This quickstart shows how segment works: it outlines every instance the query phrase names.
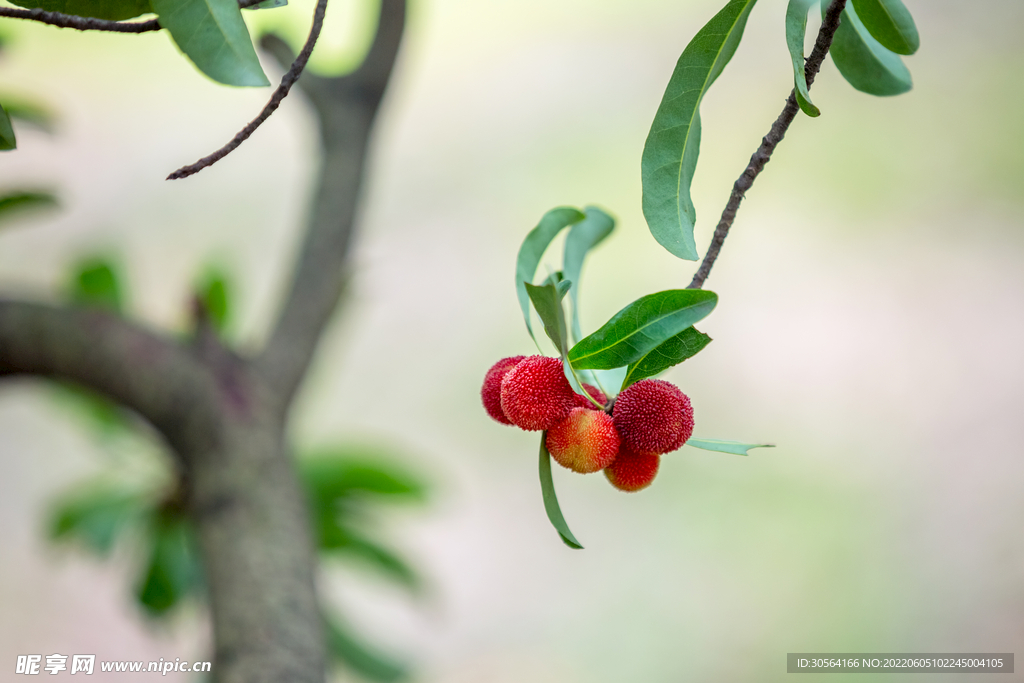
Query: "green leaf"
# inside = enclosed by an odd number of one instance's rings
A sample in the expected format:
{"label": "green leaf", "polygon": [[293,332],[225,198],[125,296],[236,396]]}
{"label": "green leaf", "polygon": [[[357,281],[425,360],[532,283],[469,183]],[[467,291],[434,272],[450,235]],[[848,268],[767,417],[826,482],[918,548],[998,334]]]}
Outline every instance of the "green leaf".
{"label": "green leaf", "polygon": [[49,525],[50,537],[55,540],[79,540],[90,550],[102,556],[108,555],[120,534],[145,514],[147,505],[145,499],[137,493],[106,485],[92,488],[82,492],[73,492],[55,503]]}
{"label": "green leaf", "polygon": [[47,11],[114,21],[119,21],[136,17],[153,11],[148,0],[10,0],[13,4],[30,9],[37,8]]}
{"label": "green leaf", "polygon": [[408,678],[408,670],[404,665],[369,648],[346,629],[340,626],[336,620],[325,616],[327,647],[333,659],[369,680],[384,683],[390,683]]}
{"label": "green leaf", "polygon": [[919,35],[913,18],[901,0],[852,0],[853,7],[864,26],[881,45],[892,52],[903,55],[910,55],[916,52],[920,44]]}
{"label": "green leaf", "polygon": [[108,309],[119,313],[123,311],[123,298],[119,280],[113,265],[109,262],[101,259],[90,259],[80,264],[75,270],[72,288],[72,301],[79,305],[99,307]]}
{"label": "green leaf", "polygon": [[586,395],[568,359],[568,338],[566,330],[566,321],[562,301],[572,284],[570,281],[562,279],[561,271],[552,275],[544,286],[525,285],[529,296],[544,325],[545,331],[558,351],[563,363],[563,370],[567,380],[575,392],[580,395]]}
{"label": "green leaf", "polygon": [[706,290],[685,289],[662,291],[642,297],[622,309],[598,330],[575,345],[569,352],[569,360],[576,369],[609,369],[631,364],[638,361],[655,348],[705,317],[713,310],[717,302],[717,295]]}
{"label": "green leaf", "polygon": [[691,446],[705,450],[729,453],[733,454],[747,456],[749,450],[755,448],[769,448],[775,446],[772,444],[747,444],[738,442],[712,439],[706,439],[690,438],[685,445]]}
{"label": "green leaf", "polygon": [[530,320],[530,301],[525,287],[526,283],[532,283],[543,253],[561,230],[585,219],[585,215],[576,209],[569,207],[558,207],[547,212],[541,219],[537,226],[528,233],[521,246],[517,256],[516,269],[516,292],[530,336],[536,341]]}
{"label": "green leaf", "polygon": [[151,616],[163,616],[201,585],[201,573],[190,526],[184,518],[177,517],[167,518],[161,517],[155,521],[151,531],[151,550],[149,562],[137,589],[136,598]]}
{"label": "green leaf", "polygon": [[216,330],[222,332],[228,322],[230,311],[230,306],[227,281],[223,273],[212,269],[205,277],[198,290],[198,296],[201,303]]}
{"label": "green leaf", "polygon": [[393,457],[386,453],[372,449],[351,447],[347,449],[324,451],[298,459],[300,476],[309,494],[319,500],[331,501],[358,493],[366,493],[422,500],[426,495],[426,486],[417,478],[405,471],[382,462]]}
{"label": "green leaf", "polygon": [[236,0],[152,0],[153,9],[159,16],[161,26],[168,29],[174,41],[202,72],[214,80],[228,85],[243,86],[265,86],[269,84],[260,64]]}
{"label": "green leaf", "polygon": [[711,342],[711,338],[692,327],[688,327],[680,333],[668,339],[653,349],[638,360],[630,364],[622,384],[620,391],[632,384],[642,379],[654,376],[667,369],[682,362],[695,355]]}
{"label": "green leaf", "polygon": [[16,149],[16,137],[10,119],[6,110],[0,104],[0,151],[7,151]]}
{"label": "green leaf", "polygon": [[53,194],[46,192],[18,191],[0,197],[0,220],[8,218],[8,214],[15,214],[23,210],[29,210],[43,208],[54,208],[58,206],[58,202]]}
{"label": "green leaf", "polygon": [[[912,86],[911,75],[899,56],[881,45],[865,28],[852,5],[847,4],[842,14],[841,22],[834,36],[830,51],[836,66],[845,79],[856,89],[877,96],[893,96],[909,91]],[[823,2],[822,13],[827,9]]]}
{"label": "green leaf", "polygon": [[655,116],[642,155],[643,212],[653,236],[667,251],[680,258],[695,261],[698,257],[693,234],[696,216],[689,192],[698,157],[700,140],[699,105],[704,95],[732,57],[740,41],[749,14],[757,0],[731,0],[728,4],[701,29],[686,47],[678,61]]}
{"label": "green leaf", "polygon": [[585,209],[586,218],[572,227],[567,236],[564,249],[563,270],[565,278],[572,283],[569,294],[572,306],[571,330],[574,340],[579,341],[582,337],[579,320],[578,303],[582,266],[587,253],[611,234],[615,226],[615,220],[599,208],[588,205]]}
{"label": "green leaf", "polygon": [[811,103],[806,81],[805,66],[803,51],[808,11],[820,0],[790,0],[787,10],[786,19],[786,37],[794,71],[794,78],[797,102],[804,113],[812,117],[820,116],[820,110]]}
{"label": "green leaf", "polygon": [[583,549],[582,545],[578,542],[568,527],[560,509],[553,484],[550,455],[546,447],[546,430],[541,435],[539,466],[539,473],[545,510],[550,521],[555,528],[564,543],[572,549]]}
{"label": "green leaf", "polygon": [[24,100],[11,99],[5,96],[3,106],[9,117],[32,125],[45,132],[52,133],[55,127],[55,118],[51,110],[37,103]]}
{"label": "green leaf", "polygon": [[331,530],[327,534],[321,533],[321,550],[329,552],[333,551],[359,558],[367,562],[369,566],[415,592],[421,589],[421,581],[415,571],[401,558],[394,552],[355,532],[338,524],[335,516],[332,520],[333,530],[326,524],[321,524],[321,531]]}

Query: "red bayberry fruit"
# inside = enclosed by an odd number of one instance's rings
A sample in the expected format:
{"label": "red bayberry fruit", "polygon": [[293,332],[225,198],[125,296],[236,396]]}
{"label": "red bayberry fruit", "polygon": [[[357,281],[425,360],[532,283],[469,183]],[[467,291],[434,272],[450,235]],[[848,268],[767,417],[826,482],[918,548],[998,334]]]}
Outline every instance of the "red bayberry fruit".
{"label": "red bayberry fruit", "polygon": [[689,398],[674,385],[663,380],[645,379],[630,386],[617,397],[613,412],[614,423],[623,440],[639,451],[651,453],[666,453],[680,448],[692,435],[694,424],[693,411]]}
{"label": "red bayberry fruit", "polygon": [[615,459],[619,449],[620,438],[609,415],[602,411],[578,407],[574,407],[566,418],[553,427],[547,432],[546,443],[548,450],[557,463],[578,473],[591,473],[608,467]]}
{"label": "red bayberry fruit", "polygon": [[618,454],[613,463],[603,471],[610,483],[617,489],[628,492],[638,491],[650,485],[656,476],[660,462],[660,454],[636,450],[626,442],[622,441]]}
{"label": "red bayberry fruit", "polygon": [[[607,403],[607,396],[599,389],[589,384],[584,383],[582,386],[587,393],[604,407]],[[597,409],[594,403],[589,400],[584,396],[576,393],[577,406],[593,409]]]}
{"label": "red bayberry fruit", "polygon": [[561,359],[537,355],[525,358],[506,374],[501,383],[500,404],[504,415],[515,425],[529,431],[550,429],[564,419],[576,404],[576,395],[563,374],[563,368]]}
{"label": "red bayberry fruit", "polygon": [[500,406],[501,383],[506,374],[517,364],[525,358],[525,356],[515,356],[501,359],[488,370],[485,376],[481,391],[481,398],[486,411],[492,418],[502,424],[511,425],[512,423],[504,414]]}

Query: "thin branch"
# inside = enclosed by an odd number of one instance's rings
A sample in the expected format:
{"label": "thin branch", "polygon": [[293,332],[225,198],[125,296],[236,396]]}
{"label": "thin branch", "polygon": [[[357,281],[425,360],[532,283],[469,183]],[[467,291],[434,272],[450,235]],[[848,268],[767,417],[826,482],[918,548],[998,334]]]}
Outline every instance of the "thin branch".
{"label": "thin branch", "polygon": [[[306,75],[300,85],[317,110],[323,147],[323,158],[318,192],[290,287],[281,306],[279,317],[256,367],[272,388],[280,394],[286,408],[306,372],[324,330],[335,311],[350,276],[349,257],[371,129],[394,64],[404,29],[406,10],[406,0],[381,0],[377,32],[363,65],[349,75],[329,78]],[[281,59],[285,48],[281,40],[264,39],[264,46]]]}
{"label": "thin branch", "polygon": [[[694,276],[688,288],[701,288],[709,275],[733,223],[740,204],[745,194],[769,160],[775,148],[782,139],[798,113],[799,109],[794,89],[790,94],[782,112],[775,122],[757,150],[752,156],[744,172],[734,184],[732,192],[715,231],[710,245],[701,266]],[[825,15],[813,49],[805,64],[805,76],[809,89],[827,54],[840,21],[847,0],[833,0]]]}
{"label": "thin branch", "polygon": [[[127,22],[113,21],[54,12],[44,11],[40,9],[27,9],[0,7],[0,17],[6,17],[34,21],[62,28],[69,28],[81,31],[103,31],[108,32],[131,33],[135,34],[156,31],[162,28],[157,18],[141,22]],[[258,4],[264,0],[239,0],[239,7],[243,9]]]}
{"label": "thin branch", "polygon": [[0,7],[0,17],[7,17],[34,21],[62,28],[70,28],[82,31],[102,31],[126,33],[141,33],[160,30],[161,27],[157,18],[142,22],[119,22],[46,11],[39,9],[19,9],[4,7]]}
{"label": "thin branch", "polygon": [[327,6],[327,0],[318,0],[314,14],[310,33],[303,48],[286,73],[277,89],[258,116],[237,133],[231,141],[213,153],[190,165],[182,167],[168,176],[168,180],[181,179],[192,175],[212,165],[229,154],[242,144],[251,134],[271,116],[288,94],[291,88],[299,78],[311,55],[321,31]]}

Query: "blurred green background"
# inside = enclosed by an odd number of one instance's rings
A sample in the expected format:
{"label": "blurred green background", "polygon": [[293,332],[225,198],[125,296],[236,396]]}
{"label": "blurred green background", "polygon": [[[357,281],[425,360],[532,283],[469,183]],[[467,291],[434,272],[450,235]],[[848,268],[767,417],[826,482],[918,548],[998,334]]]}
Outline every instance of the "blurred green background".
{"label": "blurred green background", "polygon": [[[813,88],[821,118],[799,117],[747,199],[709,282],[722,301],[702,327],[716,342],[666,375],[694,401],[698,436],[777,443],[746,458],[686,449],[665,457],[653,488],[626,496],[600,477],[554,472],[564,513],[586,551],[566,550],[544,516],[536,470],[536,435],[501,427],[485,416],[477,395],[484,372],[499,357],[532,352],[512,289],[515,250],[545,209],[597,203],[620,218],[617,232],[593,254],[584,273],[582,307],[585,332],[642,294],[686,285],[696,265],[671,258],[649,236],[640,211],[639,159],[650,122],[680,50],[719,6],[719,2],[414,1],[403,51],[376,135],[356,254],[357,283],[329,332],[297,406],[292,431],[299,448],[357,440],[389,443],[434,487],[431,506],[388,511],[385,532],[427,576],[430,597],[417,602],[383,579],[348,567],[326,567],[321,588],[368,638],[411,658],[423,683],[783,681],[786,652],[1024,652],[1024,353],[1024,46],[1024,3],[909,2],[922,36],[920,53],[906,60],[916,83],[910,94],[881,100],[853,91],[827,61]],[[125,267],[130,313],[151,325],[180,332],[186,327],[189,290],[211,262],[233,277],[237,312],[230,334],[255,348],[264,337],[296,246],[317,158],[312,112],[295,96],[248,142],[223,162],[186,181],[164,182],[167,173],[217,148],[260,109],[269,91],[217,87],[182,60],[166,35],[84,35],[5,20],[0,91],[35,96],[60,116],[56,136],[19,128],[19,150],[2,155],[0,186],[57,189],[64,209],[8,223],[0,233],[0,291],[45,299],[62,293],[70,266],[87,253],[117,254]],[[99,659],[207,659],[208,624],[198,608],[154,628],[131,602],[127,556],[108,564],[46,542],[44,530],[49,503],[68,486],[111,464],[126,471],[160,466],[161,447],[145,434],[111,440],[91,429],[37,383],[0,390],[0,662],[11,667],[17,654],[96,653]],[[792,87],[781,0],[764,0],[752,13],[742,46],[703,104],[704,138],[693,191],[702,250],[736,179]],[[333,0],[318,70],[340,69],[358,61],[374,9],[356,0]],[[300,41],[312,3],[292,0],[294,38]],[[274,25],[275,11],[250,20]],[[988,678],[944,674],[949,682]]]}

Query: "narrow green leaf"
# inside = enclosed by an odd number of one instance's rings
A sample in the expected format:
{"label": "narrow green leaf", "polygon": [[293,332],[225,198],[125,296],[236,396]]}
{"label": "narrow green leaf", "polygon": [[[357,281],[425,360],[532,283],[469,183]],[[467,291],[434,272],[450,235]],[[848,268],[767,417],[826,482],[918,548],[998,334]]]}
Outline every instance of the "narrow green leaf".
{"label": "narrow green leaf", "polygon": [[75,270],[72,288],[72,300],[79,305],[101,307],[119,313],[123,311],[123,298],[118,276],[112,263],[102,259],[90,259],[80,264]]}
{"label": "narrow green leaf", "polygon": [[516,263],[516,287],[517,295],[527,328],[532,338],[536,341],[530,320],[530,301],[525,287],[526,283],[532,283],[537,269],[544,252],[561,230],[585,219],[585,214],[572,207],[558,207],[547,212],[535,228],[528,233],[519,250]]}
{"label": "narrow green leaf", "polygon": [[809,116],[814,117],[820,115],[820,110],[811,103],[806,81],[805,66],[803,51],[808,11],[820,0],[790,0],[787,10],[786,19],[786,37],[794,71],[794,78],[797,101],[802,111]]}
{"label": "narrow green leaf", "polygon": [[711,342],[711,338],[692,327],[688,327],[680,333],[668,339],[628,366],[627,372],[622,384],[620,391],[632,384],[642,379],[654,376],[667,369],[695,355]]}
{"label": "narrow green leaf", "polygon": [[37,8],[47,11],[114,21],[119,21],[136,17],[143,14],[153,12],[149,0],[10,0],[13,4],[30,9]]}
{"label": "narrow green leaf", "polygon": [[569,344],[566,329],[566,320],[562,300],[571,287],[571,282],[562,278],[562,274],[559,272],[552,275],[544,286],[525,285],[529,296],[542,321],[546,333],[557,349],[563,363],[563,371],[569,384],[578,395],[585,395],[584,389],[576,376],[568,359]]}
{"label": "narrow green leaf", "polygon": [[622,309],[598,330],[575,345],[569,352],[569,359],[575,369],[608,369],[624,366],[638,361],[655,348],[707,316],[717,304],[717,295],[706,290],[685,289],[662,291],[642,297]]}
{"label": "narrow green leaf", "polygon": [[137,493],[110,486],[100,486],[72,493],[57,501],[52,512],[49,527],[50,537],[55,540],[77,540],[82,542],[87,548],[101,556],[108,555],[120,534],[145,514],[146,504],[144,497]]}
{"label": "narrow green leaf", "polygon": [[319,452],[298,459],[300,476],[310,495],[320,500],[332,501],[359,493],[367,493],[421,500],[426,497],[426,485],[410,473],[394,465],[387,464],[388,460],[396,460],[393,455],[376,449],[357,447],[349,447],[340,449]]}
{"label": "narrow green leaf", "polygon": [[757,0],[731,0],[694,37],[680,56],[653,121],[642,155],[643,212],[653,236],[667,251],[680,258],[695,261],[698,257],[693,234],[696,216],[689,192],[698,157],[700,140],[699,106],[702,98],[733,56],[740,41],[749,14]]}
{"label": "narrow green leaf", "polygon": [[414,592],[420,591],[421,581],[415,571],[400,557],[394,552],[361,535],[346,528],[347,542],[334,548],[346,554],[361,558],[367,562],[369,566]]}
{"label": "narrow green leaf", "polygon": [[408,672],[404,665],[371,649],[359,640],[336,620],[325,616],[327,641],[327,648],[333,659],[369,680],[381,683],[391,683],[407,678]]}
{"label": "narrow green leaf", "polygon": [[706,439],[690,438],[685,445],[707,450],[746,456],[749,450],[755,448],[768,448],[775,446],[772,444],[747,444],[738,442],[712,439]]}
{"label": "narrow green leaf", "polygon": [[198,297],[216,330],[222,332],[225,328],[229,319],[230,313],[229,289],[227,284],[227,280],[223,273],[217,270],[209,270],[198,289]]}
{"label": "narrow green leaf", "polygon": [[539,473],[545,510],[550,521],[566,545],[574,549],[583,549],[582,545],[578,542],[568,527],[559,506],[553,483],[551,465],[551,459],[546,447],[546,430],[541,435],[539,466]]}
{"label": "narrow green leaf", "polygon": [[159,16],[161,26],[168,29],[174,41],[202,72],[214,80],[228,85],[243,86],[265,86],[269,84],[260,64],[236,0],[152,0],[153,9]]}
{"label": "narrow green leaf", "polygon": [[271,9],[286,6],[288,5],[288,0],[264,0],[264,1],[248,7],[246,9],[254,10],[263,9]]}
{"label": "narrow green leaf", "polygon": [[152,548],[148,565],[137,589],[137,601],[153,616],[163,616],[201,585],[201,573],[190,526],[183,517],[156,519],[151,534]]}
{"label": "narrow green leaf", "polygon": [[[841,22],[834,36],[830,51],[836,66],[845,79],[856,89],[877,96],[893,96],[909,91],[912,86],[911,74],[899,56],[883,46],[867,31],[851,4],[847,4],[842,14]],[[826,10],[827,3],[822,3],[822,13]]]}
{"label": "narrow green leaf", "polygon": [[902,55],[910,55],[916,52],[920,44],[919,35],[913,18],[901,0],[851,0],[855,10],[865,27],[882,46],[895,53]]}
{"label": "narrow green leaf", "polygon": [[16,137],[10,119],[6,110],[0,104],[0,151],[7,151],[16,149]]}
{"label": "narrow green leaf", "polygon": [[58,207],[58,203],[54,195],[48,192],[18,191],[0,197],[0,221],[23,210],[27,210]]}
{"label": "narrow green leaf", "polygon": [[3,108],[11,119],[20,121],[31,125],[45,132],[50,133],[54,132],[55,126],[55,117],[52,111],[46,107],[34,102],[26,100],[14,99],[5,96]]}
{"label": "narrow green leaf", "polygon": [[615,220],[599,208],[588,205],[585,209],[586,218],[572,227],[567,236],[564,249],[563,266],[564,277],[572,283],[569,294],[572,307],[571,330],[573,339],[578,342],[582,337],[579,320],[578,306],[581,273],[584,260],[589,251],[611,234],[615,226]]}

